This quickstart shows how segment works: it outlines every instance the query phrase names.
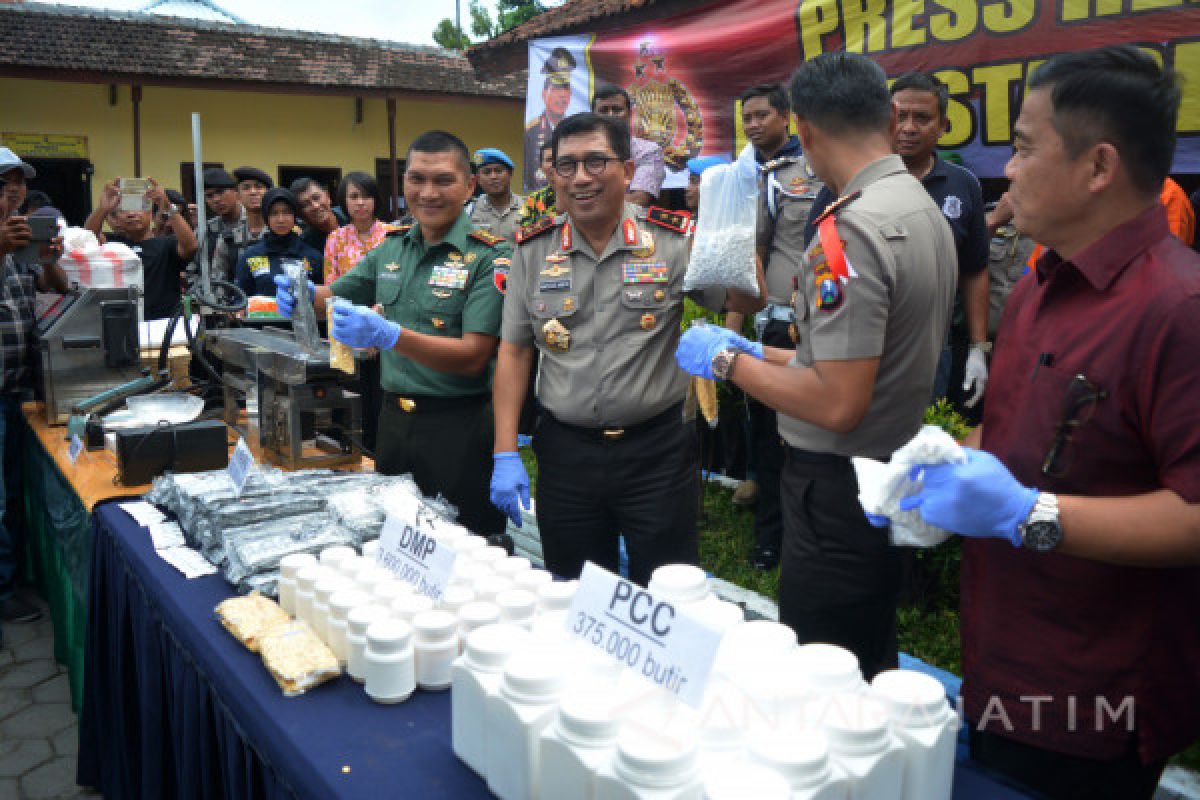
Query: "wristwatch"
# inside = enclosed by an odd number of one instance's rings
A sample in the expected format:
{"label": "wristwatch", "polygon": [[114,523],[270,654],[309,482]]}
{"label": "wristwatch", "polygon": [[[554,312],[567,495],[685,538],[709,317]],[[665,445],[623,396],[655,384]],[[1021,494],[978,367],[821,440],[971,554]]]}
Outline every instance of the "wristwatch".
{"label": "wristwatch", "polygon": [[163,221],[167,221],[175,214],[179,213],[179,209],[173,204],[168,204],[160,213],[160,217]]}
{"label": "wristwatch", "polygon": [[1059,517],[1059,508],[1057,496],[1047,492],[1040,492],[1033,507],[1025,521],[1018,526],[1023,546],[1027,549],[1040,553],[1050,552],[1059,546],[1063,535]]}
{"label": "wristwatch", "polygon": [[986,340],[978,342],[972,342],[970,345],[971,348],[978,349],[985,355],[991,355],[993,348],[993,342]]}
{"label": "wristwatch", "polygon": [[741,351],[733,348],[727,348],[718,352],[713,358],[711,362],[711,370],[715,379],[724,381],[727,380],[733,368],[734,362],[737,356],[740,355]]}

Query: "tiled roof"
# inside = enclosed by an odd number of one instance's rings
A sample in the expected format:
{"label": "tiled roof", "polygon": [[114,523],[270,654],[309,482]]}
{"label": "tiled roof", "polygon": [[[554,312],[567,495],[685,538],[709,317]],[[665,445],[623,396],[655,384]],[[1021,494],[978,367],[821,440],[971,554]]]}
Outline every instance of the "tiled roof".
{"label": "tiled roof", "polygon": [[146,81],[291,85],[352,93],[416,92],[513,98],[524,98],[524,76],[518,73],[481,79],[464,56],[438,48],[267,28],[35,4],[0,5],[0,73],[31,75],[43,70],[67,77],[74,73],[124,80],[140,78]]}
{"label": "tiled roof", "polygon": [[712,4],[715,0],[568,0],[562,6],[545,11],[521,25],[468,49],[467,56],[473,65],[484,75],[507,72],[526,64],[526,51],[524,45],[527,40],[549,36],[588,32],[597,32],[635,25]]}

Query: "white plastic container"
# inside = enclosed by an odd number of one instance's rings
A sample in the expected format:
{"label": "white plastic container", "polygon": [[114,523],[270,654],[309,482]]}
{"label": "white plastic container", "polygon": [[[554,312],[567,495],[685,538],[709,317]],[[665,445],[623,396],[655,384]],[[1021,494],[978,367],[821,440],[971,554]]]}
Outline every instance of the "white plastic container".
{"label": "white plastic container", "polygon": [[515,587],[528,590],[537,594],[540,587],[553,581],[553,576],[548,572],[541,569],[531,568],[531,569],[520,572],[513,577]]}
{"label": "white plastic container", "polygon": [[313,612],[314,592],[316,582],[326,574],[326,570],[318,564],[312,564],[298,570],[296,577],[295,608],[294,616],[298,619],[307,622],[312,625]]}
{"label": "white plastic container", "polygon": [[722,769],[707,772],[704,784],[704,800],[792,800],[790,785],[781,775],[762,765],[746,762],[733,762]]}
{"label": "white plastic container", "polygon": [[823,711],[817,717],[828,740],[831,754],[836,764],[849,779],[852,800],[896,800],[903,788],[905,760],[903,744],[890,734],[887,710],[880,701],[863,693],[839,693],[825,698]]}
{"label": "white plastic container", "polygon": [[933,677],[909,670],[888,670],[878,674],[871,683],[872,692],[887,709],[893,735],[904,745],[904,800],[949,800],[952,793],[959,718],[948,702],[942,685]]}
{"label": "white plastic container", "polygon": [[343,576],[357,585],[358,577],[363,570],[376,567],[374,560],[361,556],[344,559],[339,565],[339,570]]}
{"label": "white plastic container", "polygon": [[849,780],[833,767],[829,754],[827,738],[820,731],[804,728],[792,728],[767,732],[751,738],[748,748],[750,760],[772,769],[786,779],[792,788],[791,800],[846,800],[849,796]]}
{"label": "white plastic container", "polygon": [[558,800],[592,800],[595,795],[595,779],[598,772],[609,764],[615,747],[616,737],[620,724],[612,693],[599,691],[593,688],[568,690],[562,697],[555,722],[542,732],[540,740],[539,771],[538,785],[540,797]]}
{"label": "white plastic container", "polygon": [[437,604],[439,608],[449,611],[456,614],[462,606],[474,600],[475,596],[473,590],[465,586],[451,585],[444,590],[440,600]]}
{"label": "white plastic container", "polygon": [[685,564],[667,564],[654,569],[647,587],[648,591],[658,600],[664,600],[679,606],[703,602],[710,596],[708,580],[704,570],[696,566]]}
{"label": "white plastic container", "polygon": [[467,603],[458,610],[459,634],[463,641],[471,632],[477,628],[499,622],[500,616],[500,608],[493,603],[476,600]]}
{"label": "white plastic container", "polygon": [[375,566],[362,569],[357,574],[358,589],[374,597],[376,588],[381,584],[392,581],[396,579],[395,575],[389,570],[379,566]]}
{"label": "white plastic container", "polygon": [[415,635],[416,681],[419,688],[429,691],[440,691],[451,688],[451,667],[459,652],[456,614],[441,610],[426,610],[415,615],[411,622]]}
{"label": "white plastic container", "polygon": [[280,562],[280,578],[278,584],[278,597],[280,606],[290,615],[296,616],[295,594],[296,590],[296,576],[301,569],[318,564],[317,557],[307,553],[292,553],[282,558]]}
{"label": "white plastic container", "polygon": [[504,548],[492,545],[485,545],[483,548],[479,548],[472,552],[470,556],[472,560],[478,563],[484,564],[494,571],[497,565],[508,558],[508,553]]}
{"label": "white plastic container", "polygon": [[570,606],[578,586],[578,580],[564,581],[556,581],[545,584],[538,589],[539,611],[543,612],[550,611],[567,611]]}
{"label": "white plastic container", "polygon": [[412,630],[410,624],[397,620],[389,619],[372,622],[366,630],[366,647],[364,653],[365,692],[372,700],[385,704],[399,703],[407,700],[415,689],[415,665]]}
{"label": "white plastic container", "polygon": [[744,611],[734,603],[721,600],[712,594],[702,602],[686,605],[685,609],[688,614],[717,631],[723,633],[745,621]]}
{"label": "white plastic container", "polygon": [[373,597],[375,602],[386,607],[391,607],[399,597],[410,595],[414,593],[412,585],[396,579],[379,582],[374,588]]}
{"label": "white plastic container", "polygon": [[357,557],[357,553],[352,547],[341,545],[325,547],[320,554],[320,563],[325,566],[335,570],[340,571],[340,565],[348,559]]}
{"label": "white plastic container", "polygon": [[475,591],[475,583],[494,574],[490,567],[467,560],[460,562],[456,560],[454,570],[451,576],[449,586],[460,586]]}
{"label": "white plastic container", "polygon": [[418,614],[434,609],[434,602],[427,596],[414,593],[400,595],[396,598],[391,606],[392,614],[394,618],[410,623]]}
{"label": "white plastic container", "polygon": [[513,588],[513,583],[511,579],[497,575],[491,575],[477,580],[474,585],[474,591],[478,600],[489,602],[495,602],[497,596],[506,591]]}
{"label": "white plastic container", "polygon": [[348,615],[351,610],[357,607],[368,605],[370,601],[370,597],[355,589],[346,589],[333,593],[329,599],[329,621],[328,626],[330,637],[328,643],[330,649],[338,659],[341,665],[345,666],[348,660]]}
{"label": "white plastic container", "polygon": [[361,550],[363,557],[369,559],[373,564],[376,560],[380,544],[379,539],[363,542]]}
{"label": "white plastic container", "polygon": [[457,555],[456,564],[460,561],[465,564],[466,562],[474,560],[474,553],[487,547],[486,539],[477,535],[472,535],[464,539],[459,541],[456,548]]}
{"label": "white plastic container", "polygon": [[495,601],[500,610],[501,621],[519,625],[528,629],[532,627],[537,607],[537,598],[533,593],[526,590],[513,588],[501,592],[496,596]]}
{"label": "white plastic container", "polygon": [[506,664],[499,693],[488,701],[487,719],[488,741],[485,758],[488,787],[500,800],[532,800],[539,797],[538,787],[540,740],[541,732],[554,720],[558,698],[563,686],[565,669],[562,663],[537,651],[515,653]]}
{"label": "white plastic container", "polygon": [[703,791],[697,762],[696,741],[678,726],[668,726],[655,730],[638,722],[628,722],[619,729],[615,755],[607,768],[601,771],[596,780],[596,800],[701,800]]}
{"label": "white plastic container", "polygon": [[326,568],[326,574],[315,583],[313,591],[312,618],[310,624],[321,640],[328,645],[330,641],[329,618],[329,599],[334,593],[347,589],[352,589],[353,585],[338,573]]}
{"label": "white plastic container", "polygon": [[488,699],[497,695],[503,678],[503,668],[513,652],[524,647],[530,635],[524,629],[502,624],[490,624],[475,629],[466,637],[463,654],[452,664],[452,746],[456,755],[480,776],[486,778],[486,749],[489,738],[487,724]]}
{"label": "white plastic container", "polygon": [[366,632],[371,623],[390,618],[390,610],[379,605],[366,605],[351,609],[347,616],[347,653],[346,670],[352,679],[362,684],[365,680],[365,662]]}
{"label": "white plastic container", "polygon": [[798,675],[808,691],[813,694],[829,694],[841,692],[858,692],[866,688],[856,656],[848,650],[836,645],[821,643],[810,643],[799,647],[788,656],[789,668]]}
{"label": "white plastic container", "polygon": [[530,560],[526,557],[514,555],[497,562],[493,567],[495,574],[515,581],[516,576],[524,572],[530,571],[532,567]]}

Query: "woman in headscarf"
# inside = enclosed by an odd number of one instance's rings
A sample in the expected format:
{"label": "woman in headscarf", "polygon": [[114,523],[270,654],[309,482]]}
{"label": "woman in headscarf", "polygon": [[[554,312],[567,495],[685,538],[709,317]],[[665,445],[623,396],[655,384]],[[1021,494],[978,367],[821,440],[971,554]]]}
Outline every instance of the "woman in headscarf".
{"label": "woman in headscarf", "polygon": [[262,200],[262,212],[267,225],[261,239],[243,251],[236,266],[235,281],[248,295],[274,296],[276,289],[272,276],[284,274],[283,262],[290,260],[299,260],[304,262],[314,283],[322,283],[322,257],[318,252],[302,241],[296,229],[297,202],[295,196],[286,188],[274,188],[267,191]]}

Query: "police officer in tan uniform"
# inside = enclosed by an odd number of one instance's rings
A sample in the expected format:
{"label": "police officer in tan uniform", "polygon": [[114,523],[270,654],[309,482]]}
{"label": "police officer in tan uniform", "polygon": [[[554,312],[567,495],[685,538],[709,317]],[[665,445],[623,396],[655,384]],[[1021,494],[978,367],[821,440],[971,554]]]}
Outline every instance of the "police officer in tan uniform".
{"label": "police officer in tan uniform", "polygon": [[[615,572],[618,562],[618,533],[626,538],[631,579],[643,584],[661,563],[697,561],[696,518],[699,486],[691,423],[684,423],[681,410],[689,379],[672,361],[683,318],[683,279],[689,252],[690,216],[684,213],[639,208],[624,201],[634,169],[628,127],[618,119],[585,113],[566,118],[554,131],[554,172],[560,215],[521,232],[508,276],[494,392],[497,425],[491,500],[520,525],[520,506],[528,507],[529,481],[516,451],[517,422],[535,349],[542,355],[538,396],[544,412],[533,437],[538,463],[537,516],[547,568],[573,578],[587,559]],[[722,309],[727,292],[717,288],[694,298],[709,308]],[[758,302],[730,292],[730,299],[753,310]]]}
{"label": "police officer in tan uniform", "polygon": [[490,232],[499,237],[512,242],[518,227],[524,198],[510,191],[514,167],[510,158],[501,150],[494,148],[483,148],[475,152],[473,162],[481,194],[468,204],[467,212],[476,227]]}
{"label": "police officer in tan uniform", "polygon": [[805,63],[791,79],[791,97],[805,153],[814,171],[840,197],[820,218],[817,236],[806,253],[791,296],[796,317],[793,348],[764,348],[723,329],[691,329],[683,336],[676,356],[691,373],[731,381],[779,412],[779,431],[788,446],[782,479],[784,535],[780,589],[780,620],[795,629],[801,642],[832,642],[854,651],[867,678],[896,664],[895,616],[901,573],[899,550],[863,517],[851,456],[886,459],[920,429],[956,288],[957,259],[952,235],[943,215],[891,147],[892,106],[883,71],[865,56],[831,52]]}

